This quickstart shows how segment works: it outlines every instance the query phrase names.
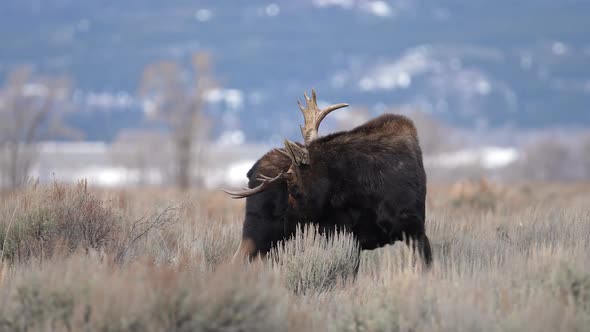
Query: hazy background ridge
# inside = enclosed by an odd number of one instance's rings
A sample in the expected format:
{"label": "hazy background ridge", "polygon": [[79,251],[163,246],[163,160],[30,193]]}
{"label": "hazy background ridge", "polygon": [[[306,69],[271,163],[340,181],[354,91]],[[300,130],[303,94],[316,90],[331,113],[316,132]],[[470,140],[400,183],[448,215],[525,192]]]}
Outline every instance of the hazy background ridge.
{"label": "hazy background ridge", "polygon": [[84,130],[87,139],[111,141],[121,128],[142,126],[141,104],[135,97],[143,67],[162,58],[188,63],[194,51],[207,50],[213,54],[216,73],[224,88],[234,93],[208,108],[216,122],[215,133],[237,129],[244,132],[247,140],[262,141],[274,135],[296,137],[298,130],[291,122],[300,120],[294,102],[305,90],[315,87],[326,102],[344,102],[368,107],[375,115],[391,104],[413,105],[434,113],[437,117],[457,126],[485,128],[490,127],[533,128],[561,125],[590,125],[590,42],[588,38],[590,3],[583,1],[469,1],[330,1],[165,1],[85,2],[61,0],[35,1],[3,1],[0,12],[0,76],[17,64],[31,63],[42,72],[68,72],[76,82],[76,101],[84,111],[69,115],[68,121]]}

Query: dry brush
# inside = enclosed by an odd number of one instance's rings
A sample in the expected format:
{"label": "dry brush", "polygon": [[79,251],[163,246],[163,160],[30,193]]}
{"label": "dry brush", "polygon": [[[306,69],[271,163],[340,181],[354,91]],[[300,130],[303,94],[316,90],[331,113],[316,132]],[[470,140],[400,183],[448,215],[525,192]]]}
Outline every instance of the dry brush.
{"label": "dry brush", "polygon": [[590,188],[572,190],[568,187],[535,186],[532,194],[520,188],[508,188],[505,194],[497,197],[494,210],[457,206],[439,190],[433,190],[427,217],[435,255],[433,267],[425,272],[408,246],[400,244],[362,253],[359,274],[353,278],[355,244],[346,233],[326,240],[311,227],[300,229],[293,240],[278,248],[268,259],[242,265],[227,264],[239,244],[241,212],[239,204],[218,218],[208,217],[207,198],[129,191],[118,193],[93,189],[82,183],[76,186],[33,187],[0,197],[0,226],[2,257],[0,264],[0,331],[270,331],[454,331],[458,330],[521,331],[586,330],[590,322],[590,211],[584,203],[590,198]]}

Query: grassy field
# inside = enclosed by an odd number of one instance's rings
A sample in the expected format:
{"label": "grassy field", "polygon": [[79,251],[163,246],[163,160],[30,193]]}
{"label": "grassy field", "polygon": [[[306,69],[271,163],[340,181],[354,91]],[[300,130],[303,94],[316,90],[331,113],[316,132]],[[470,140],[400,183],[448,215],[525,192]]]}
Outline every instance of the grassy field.
{"label": "grassy field", "polygon": [[476,182],[451,185],[433,185],[429,188],[427,232],[433,244],[434,262],[432,269],[425,271],[406,246],[401,244],[362,253],[358,279],[349,278],[354,266],[354,241],[344,233],[331,241],[317,235],[312,228],[305,228],[271,260],[240,266],[226,264],[238,246],[243,214],[243,201],[235,201],[218,192],[181,194],[172,190],[154,189],[103,190],[89,187],[84,183],[74,186],[59,185],[30,187],[20,192],[2,194],[0,200],[0,331],[590,331],[590,184],[514,184],[508,187]]}

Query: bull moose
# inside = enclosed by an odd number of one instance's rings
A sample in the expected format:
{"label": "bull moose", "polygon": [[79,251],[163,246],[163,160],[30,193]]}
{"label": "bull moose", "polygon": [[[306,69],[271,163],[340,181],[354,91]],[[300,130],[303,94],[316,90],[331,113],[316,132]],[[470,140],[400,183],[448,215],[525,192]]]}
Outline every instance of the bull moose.
{"label": "bull moose", "polygon": [[353,233],[361,250],[371,250],[402,240],[413,246],[419,253],[428,267],[432,262],[431,248],[425,229],[426,174],[423,166],[422,155],[416,129],[412,121],[405,116],[393,114],[384,114],[351,130],[318,137],[318,130],[321,122],[330,112],[349,105],[338,104],[318,109],[316,93],[312,90],[311,99],[305,93],[306,107],[297,102],[306,122],[301,127],[304,144],[284,140],[284,148],[270,150],[256,162],[246,175],[249,179],[248,187],[239,192],[225,191],[235,198],[246,198],[245,216],[241,243],[233,259],[249,258],[266,254],[278,243],[292,236],[298,223],[312,222],[318,224],[320,229],[341,228]]}

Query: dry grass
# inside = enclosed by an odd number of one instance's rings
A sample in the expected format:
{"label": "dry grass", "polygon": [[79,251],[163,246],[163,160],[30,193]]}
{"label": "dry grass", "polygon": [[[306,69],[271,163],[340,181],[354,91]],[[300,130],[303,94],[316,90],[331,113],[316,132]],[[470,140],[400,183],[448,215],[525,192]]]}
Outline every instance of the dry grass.
{"label": "dry grass", "polygon": [[435,255],[433,268],[424,272],[405,245],[399,244],[362,254],[358,278],[350,278],[356,263],[354,259],[355,244],[346,234],[327,240],[308,227],[272,255],[272,259],[243,266],[231,266],[226,263],[238,246],[243,203],[224,198],[217,193],[182,195],[173,191],[135,190],[107,191],[89,188],[83,182],[77,186],[34,187],[0,197],[0,331],[387,331],[587,331],[590,323],[590,189],[588,185],[530,184],[479,190],[462,190],[459,196],[450,195],[449,186],[435,186],[430,190],[427,229]]}

